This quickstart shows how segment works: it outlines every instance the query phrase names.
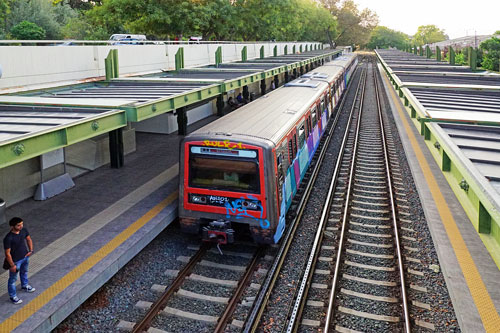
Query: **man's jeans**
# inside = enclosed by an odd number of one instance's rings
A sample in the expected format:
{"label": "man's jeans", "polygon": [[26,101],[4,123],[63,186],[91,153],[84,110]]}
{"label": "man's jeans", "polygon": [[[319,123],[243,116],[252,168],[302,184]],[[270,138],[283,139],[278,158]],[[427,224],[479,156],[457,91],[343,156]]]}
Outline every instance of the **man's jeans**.
{"label": "man's jeans", "polygon": [[28,284],[28,271],[29,257],[26,257],[16,262],[15,263],[17,270],[16,274],[10,271],[9,272],[8,289],[8,293],[11,298],[15,297],[16,295],[16,284],[18,271],[20,273],[21,285],[23,286],[27,286]]}

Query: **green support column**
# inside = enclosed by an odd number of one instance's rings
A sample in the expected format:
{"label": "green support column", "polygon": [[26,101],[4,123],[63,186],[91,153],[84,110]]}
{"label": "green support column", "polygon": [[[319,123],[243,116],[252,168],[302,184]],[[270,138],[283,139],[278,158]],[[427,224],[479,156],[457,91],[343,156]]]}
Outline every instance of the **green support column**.
{"label": "green support column", "polygon": [[308,50],[308,45],[306,44],[305,48],[305,52],[309,51]]}
{"label": "green support column", "polygon": [[273,49],[273,56],[276,57],[277,57],[278,53],[278,47],[276,44]]}
{"label": "green support column", "polygon": [[419,55],[422,56],[424,55],[423,46],[419,46],[419,52],[420,50]]}
{"label": "green support column", "polygon": [[260,51],[260,59],[263,59],[264,57],[264,46],[261,46]]}
{"label": "green support column", "polygon": [[180,70],[180,69],[184,68],[184,48],[182,47],[180,47],[175,55],[175,66],[176,70]]}
{"label": "green support column", "polygon": [[222,63],[222,48],[223,47],[219,46],[216,51],[215,54],[215,62],[217,68],[218,66],[218,65]]}
{"label": "green support column", "polygon": [[432,54],[432,52],[429,46],[427,44],[426,49],[426,56],[427,58],[431,58]]}
{"label": "green support column", "polygon": [[293,45],[292,52],[292,54],[295,54],[296,52],[296,45]]}
{"label": "green support column", "polygon": [[284,55],[287,55],[288,53],[288,45],[285,45],[284,50]]}
{"label": "green support column", "polygon": [[118,54],[118,50],[114,49],[113,49],[109,51],[108,55],[105,59],[105,70],[106,80],[108,81],[113,78],[118,78],[119,76]]}
{"label": "green support column", "polygon": [[473,71],[475,71],[477,67],[477,51],[473,47],[469,47],[468,53],[469,65],[470,69]]}
{"label": "green support column", "polygon": [[436,59],[437,61],[441,61],[441,51],[439,47],[440,46],[436,46]]}
{"label": "green support column", "polygon": [[300,54],[301,53],[303,52],[303,48],[302,45],[300,45],[299,50]]}
{"label": "green support column", "polygon": [[114,78],[118,78],[119,76],[119,68],[118,55],[118,51],[117,49],[113,49],[112,52],[113,64]]}
{"label": "green support column", "polygon": [[110,56],[108,55],[109,56],[105,58],[105,71],[106,81],[110,81],[113,76],[113,71],[112,60]]}
{"label": "green support column", "polygon": [[455,65],[455,53],[454,49],[450,46],[449,51],[449,61],[450,65]]}
{"label": "green support column", "polygon": [[244,46],[241,51],[241,60],[243,61],[247,61],[247,46]]}

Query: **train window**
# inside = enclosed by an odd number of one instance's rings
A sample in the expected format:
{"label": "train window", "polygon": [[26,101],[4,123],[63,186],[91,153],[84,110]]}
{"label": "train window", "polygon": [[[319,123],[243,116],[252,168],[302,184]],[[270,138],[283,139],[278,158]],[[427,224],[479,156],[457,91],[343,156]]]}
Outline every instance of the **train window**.
{"label": "train window", "polygon": [[212,158],[197,156],[190,157],[189,166],[189,185],[195,187],[208,188],[218,190],[225,190],[242,192],[260,193],[259,172],[257,161],[239,160],[224,158]]}
{"label": "train window", "polygon": [[294,159],[297,154],[298,149],[297,144],[297,134],[295,133],[293,137],[293,141],[292,139],[293,145],[293,151]]}
{"label": "train window", "polygon": [[299,126],[298,128],[299,142],[299,147],[303,147],[305,141],[306,135],[305,125],[303,121]]}
{"label": "train window", "polygon": [[309,114],[308,117],[307,116],[306,120],[308,131],[307,137],[309,137],[310,133],[312,132],[311,117]]}
{"label": "train window", "polygon": [[320,112],[323,112],[325,109],[325,105],[324,98],[321,98],[320,107]]}
{"label": "train window", "polygon": [[317,122],[317,116],[316,107],[314,107],[311,112],[312,124],[313,129],[316,126]]}
{"label": "train window", "polygon": [[291,138],[288,143],[288,154],[290,163],[292,162],[294,157],[293,145],[293,141]]}

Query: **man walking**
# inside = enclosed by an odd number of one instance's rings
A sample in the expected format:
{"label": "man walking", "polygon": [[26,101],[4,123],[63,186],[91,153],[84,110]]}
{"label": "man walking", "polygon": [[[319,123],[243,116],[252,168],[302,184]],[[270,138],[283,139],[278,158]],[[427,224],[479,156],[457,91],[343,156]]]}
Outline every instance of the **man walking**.
{"label": "man walking", "polygon": [[17,304],[22,303],[22,300],[17,297],[16,290],[17,273],[20,272],[21,285],[23,290],[30,293],[36,290],[28,284],[28,270],[29,256],[31,256],[33,252],[33,243],[27,229],[23,228],[23,220],[18,217],[13,217],[9,222],[11,229],[10,231],[3,240],[6,260],[10,267],[9,269],[8,292],[12,303]]}

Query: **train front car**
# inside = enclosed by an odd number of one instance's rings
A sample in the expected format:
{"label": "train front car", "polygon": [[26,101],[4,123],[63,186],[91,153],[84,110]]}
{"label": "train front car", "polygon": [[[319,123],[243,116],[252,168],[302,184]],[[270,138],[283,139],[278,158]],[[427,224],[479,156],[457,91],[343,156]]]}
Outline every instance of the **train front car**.
{"label": "train front car", "polygon": [[179,215],[182,231],[202,234],[203,240],[226,244],[234,241],[236,232],[249,231],[255,243],[266,244],[278,243],[286,228],[285,217],[296,195],[333,112],[356,64],[356,56],[350,55],[333,60],[316,69],[311,76],[294,80],[256,100],[186,136],[181,145],[180,190]]}
{"label": "train front car", "polygon": [[265,174],[266,161],[271,158],[272,145],[265,140],[246,138],[228,133],[191,135],[182,143],[181,154],[183,165],[180,176],[183,183],[180,187],[180,196],[182,200],[179,211],[181,227],[184,232],[199,233],[201,227],[203,241],[211,241],[223,244],[235,242],[235,229],[239,231],[245,229],[250,231],[257,243],[272,243],[273,221],[269,218],[277,213],[266,201],[266,179],[272,178]]}

